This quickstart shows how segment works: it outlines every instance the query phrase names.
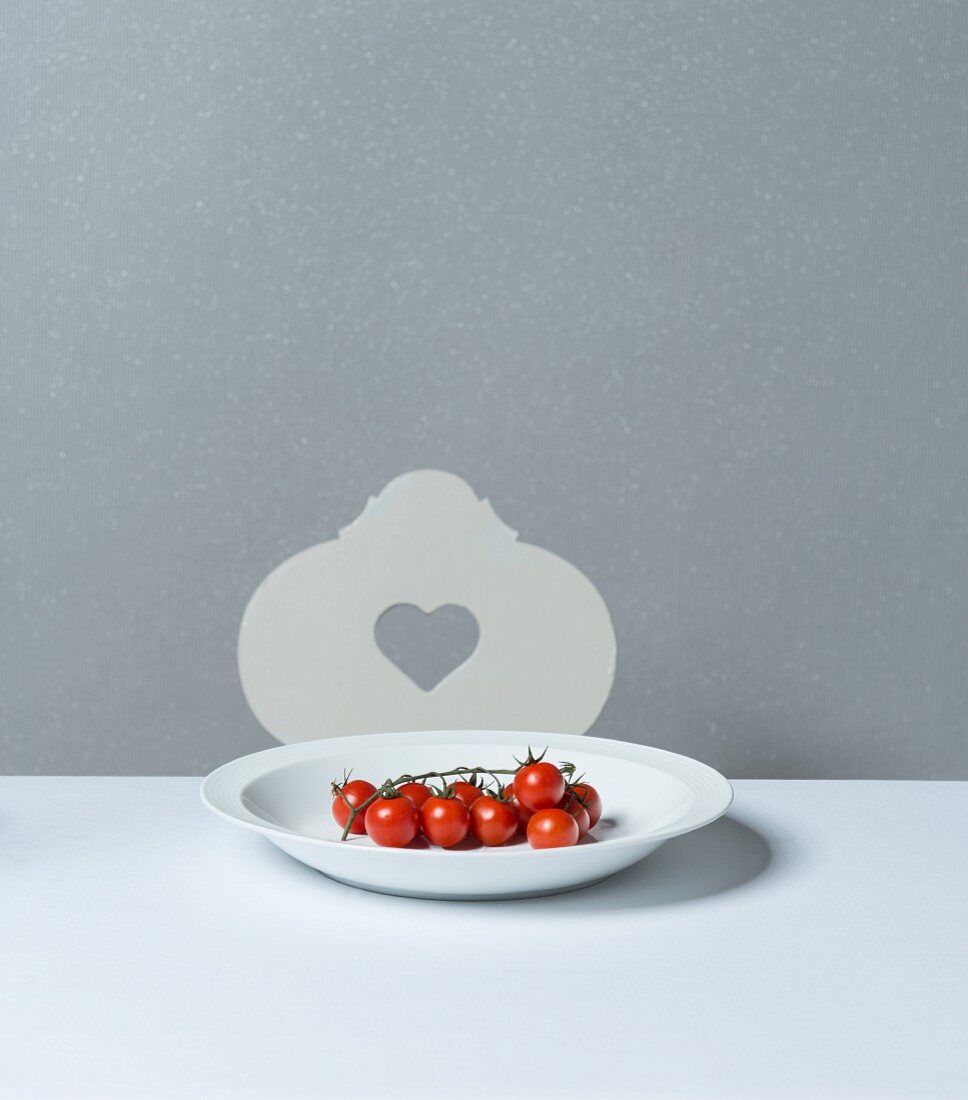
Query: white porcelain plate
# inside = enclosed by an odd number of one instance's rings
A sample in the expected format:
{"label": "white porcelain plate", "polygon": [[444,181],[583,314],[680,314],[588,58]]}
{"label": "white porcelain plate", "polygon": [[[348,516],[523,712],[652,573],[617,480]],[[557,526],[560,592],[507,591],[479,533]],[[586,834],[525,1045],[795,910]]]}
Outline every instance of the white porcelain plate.
{"label": "white porcelain plate", "polygon": [[[334,879],[367,890],[423,898],[463,900],[505,899],[557,893],[590,885],[638,862],[669,838],[692,831],[722,816],[732,801],[732,789],[724,776],[696,760],[656,748],[578,735],[492,731],[435,731],[361,735],[290,744],[244,757],[218,768],[202,782],[201,799],[213,812],[241,826],[260,832],[285,852]],[[340,841],[340,830],[331,815],[330,783],[348,771],[377,785],[389,777],[463,767],[514,768],[513,757],[523,758],[530,745],[536,752],[547,747],[547,760],[572,762],[600,792],[604,807],[603,819],[578,846],[534,851],[524,840],[497,848],[465,846],[447,850],[429,847],[421,839],[404,849],[380,848],[364,835]]]}

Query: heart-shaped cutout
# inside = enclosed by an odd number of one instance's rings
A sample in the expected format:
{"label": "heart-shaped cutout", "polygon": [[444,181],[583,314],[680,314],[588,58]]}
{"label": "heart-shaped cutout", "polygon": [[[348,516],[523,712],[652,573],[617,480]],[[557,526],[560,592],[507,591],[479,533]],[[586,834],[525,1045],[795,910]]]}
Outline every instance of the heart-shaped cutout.
{"label": "heart-shaped cutout", "polygon": [[412,604],[396,604],[382,613],[375,624],[374,637],[381,652],[423,691],[430,691],[452,672],[467,661],[476,649],[479,638],[479,628],[476,618],[467,608],[454,604],[443,605],[428,614]]}

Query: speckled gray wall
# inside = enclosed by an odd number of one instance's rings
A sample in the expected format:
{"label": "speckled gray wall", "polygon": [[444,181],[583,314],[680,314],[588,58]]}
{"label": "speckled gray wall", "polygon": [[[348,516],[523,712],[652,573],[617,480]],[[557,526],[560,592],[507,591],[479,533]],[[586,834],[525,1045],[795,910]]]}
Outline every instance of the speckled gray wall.
{"label": "speckled gray wall", "polygon": [[78,2],[5,4],[0,15],[0,353],[2,357],[0,771],[195,773],[270,743],[243,704],[233,654],[239,616],[252,589],[277,562],[355,517],[367,494],[408,468],[437,466],[463,475],[525,539],[554,549],[588,572],[613,608],[621,662],[615,690],[595,732],[694,753],[734,776],[968,776],[968,5],[961,3],[431,3]]}

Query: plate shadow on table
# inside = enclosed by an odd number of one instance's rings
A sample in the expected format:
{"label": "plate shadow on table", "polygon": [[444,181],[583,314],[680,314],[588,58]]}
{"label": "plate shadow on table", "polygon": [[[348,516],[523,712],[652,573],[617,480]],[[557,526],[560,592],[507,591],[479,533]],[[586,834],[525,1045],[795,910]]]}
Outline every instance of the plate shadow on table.
{"label": "plate shadow on table", "polygon": [[502,903],[514,906],[541,904],[555,908],[590,912],[688,903],[739,888],[762,876],[775,864],[776,854],[767,837],[737,817],[727,816],[688,835],[669,840],[644,861],[595,885],[561,895]]}

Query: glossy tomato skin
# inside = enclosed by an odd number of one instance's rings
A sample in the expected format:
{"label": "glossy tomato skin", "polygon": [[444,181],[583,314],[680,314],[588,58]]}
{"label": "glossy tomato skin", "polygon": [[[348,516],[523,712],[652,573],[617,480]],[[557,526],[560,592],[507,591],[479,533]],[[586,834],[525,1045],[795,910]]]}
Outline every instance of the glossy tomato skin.
{"label": "glossy tomato skin", "polygon": [[450,847],[461,842],[467,835],[469,824],[469,810],[460,798],[445,798],[433,796],[424,803],[419,813],[421,826],[425,836],[430,843],[440,847]]}
{"label": "glossy tomato skin", "polygon": [[419,821],[418,812],[409,798],[401,796],[390,798],[377,798],[367,809],[365,815],[365,831],[377,845],[389,847],[402,847],[410,843],[419,832]]}
{"label": "glossy tomato skin", "polygon": [[565,782],[560,770],[549,762],[538,762],[520,767],[514,779],[514,793],[518,802],[527,809],[533,811],[555,807],[565,793]]}
{"label": "glossy tomato skin", "polygon": [[400,794],[409,799],[414,805],[418,811],[426,800],[431,797],[432,793],[430,788],[427,784],[420,782],[411,782],[400,785],[397,789]]}
{"label": "glossy tomato skin", "polygon": [[590,818],[587,809],[573,793],[568,790],[558,806],[574,817],[579,827],[579,839],[585,836],[590,827]]}
{"label": "glossy tomato skin", "polygon": [[529,822],[527,829],[527,838],[533,849],[542,849],[572,846],[578,842],[579,836],[578,823],[572,815],[559,808],[547,808],[536,812]]}
{"label": "glossy tomato skin", "polygon": [[526,835],[526,829],[527,823],[532,815],[532,811],[524,809],[514,796],[513,778],[502,788],[501,795],[514,810],[518,818],[518,830],[522,835]]}
{"label": "glossy tomato skin", "polygon": [[509,803],[485,795],[478,798],[472,805],[470,809],[471,828],[475,837],[487,846],[498,846],[504,844],[516,833],[518,826],[518,815],[516,809]]}
{"label": "glossy tomato skin", "polygon": [[527,826],[534,812],[522,806],[516,798],[512,798],[510,803],[515,809],[518,819],[518,830],[522,835],[526,835],[527,831]]}
{"label": "glossy tomato skin", "polygon": [[461,800],[469,809],[473,804],[483,793],[481,788],[467,781],[459,780],[452,784],[455,797]]}
{"label": "glossy tomato skin", "polygon": [[[345,828],[350,812],[350,807],[356,807],[364,802],[377,791],[374,785],[364,780],[352,780],[337,789],[332,805],[332,812],[334,818],[341,828]],[[351,829],[352,834],[361,835],[365,834],[365,814],[358,814]]]}
{"label": "glossy tomato skin", "polygon": [[590,828],[594,828],[601,818],[603,807],[601,798],[597,790],[592,786],[586,783],[573,784],[571,789],[578,799],[584,803],[589,816]]}

